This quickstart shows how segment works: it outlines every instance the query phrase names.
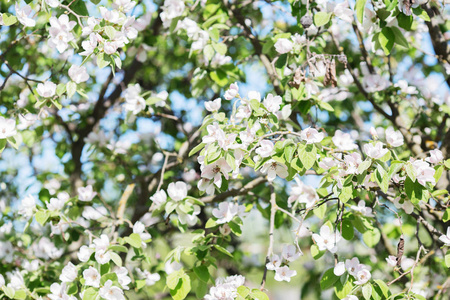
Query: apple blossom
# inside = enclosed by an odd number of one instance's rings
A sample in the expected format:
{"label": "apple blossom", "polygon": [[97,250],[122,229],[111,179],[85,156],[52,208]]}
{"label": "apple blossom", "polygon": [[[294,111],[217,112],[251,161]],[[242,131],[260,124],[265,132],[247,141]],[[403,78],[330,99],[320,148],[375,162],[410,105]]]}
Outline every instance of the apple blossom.
{"label": "apple blossom", "polygon": [[62,270],[62,272],[59,278],[62,282],[72,282],[76,279],[78,275],[78,271],[76,267],[70,261]]}
{"label": "apple blossom", "polygon": [[261,169],[262,174],[267,174],[268,180],[269,182],[273,181],[276,177],[277,175],[282,178],[287,178],[288,174],[287,166],[272,159],[271,159],[265,163]]}
{"label": "apple blossom", "polygon": [[55,48],[60,52],[58,53],[63,53],[68,47],[70,42],[74,41],[75,39],[71,31],[75,27],[76,23],[75,21],[69,21],[68,15],[62,14],[59,18],[53,17],[49,19],[51,26],[49,30],[50,37],[48,41],[50,46]]}
{"label": "apple blossom", "polygon": [[179,181],[175,183],[173,183],[173,182],[169,184],[167,191],[170,198],[175,201],[177,202],[182,200],[187,197],[187,185],[183,182]]}
{"label": "apple blossom", "polygon": [[441,235],[439,238],[439,240],[447,246],[450,246],[450,227],[447,227],[447,230],[446,235]]}
{"label": "apple blossom", "polygon": [[36,21],[28,16],[32,13],[34,13],[29,5],[26,5],[21,8],[19,6],[17,2],[16,1],[15,6],[16,16],[19,22],[26,27],[33,27],[36,25]]}
{"label": "apple blossom", "polygon": [[232,84],[231,84],[228,90],[225,92],[224,97],[227,100],[231,100],[236,97],[237,97],[239,92],[239,88],[236,82]]}
{"label": "apple blossom", "polygon": [[340,276],[345,273],[346,269],[345,264],[344,262],[341,262],[337,263],[333,270],[333,272],[336,276]]}
{"label": "apple blossom", "polygon": [[29,195],[27,196],[21,200],[21,202],[19,206],[18,213],[26,217],[32,217],[36,208],[36,202],[35,198],[31,195]]}
{"label": "apple blossom", "polygon": [[274,279],[277,281],[285,281],[290,282],[291,278],[297,275],[297,272],[294,270],[290,270],[288,266],[284,266],[276,269],[276,273]]}
{"label": "apple blossom", "polygon": [[263,103],[264,105],[268,111],[275,114],[276,113],[280,110],[280,106],[282,103],[282,98],[279,96],[274,96],[271,94],[269,94],[264,98]]}
{"label": "apple blossom", "polygon": [[378,142],[374,145],[370,143],[364,145],[363,147],[364,151],[368,157],[370,157],[374,159],[379,159],[381,158],[389,152],[389,150],[384,148],[383,149],[383,144],[380,142]]}
{"label": "apple blossom", "polygon": [[336,253],[337,249],[337,244],[342,238],[342,237],[339,231],[332,232],[332,231],[329,226],[325,225],[321,225],[323,226],[320,229],[320,234],[313,234],[312,236],[318,247],[320,251],[326,250],[330,251],[332,253]]}
{"label": "apple blossom", "polygon": [[205,106],[206,110],[211,111],[209,112],[214,112],[219,110],[221,106],[221,98],[218,98],[212,101],[209,101],[205,102]]}
{"label": "apple blossom", "polygon": [[442,152],[438,149],[433,149],[435,150],[430,150],[430,156],[424,160],[432,164],[438,164],[444,160],[444,157]]}
{"label": "apple blossom", "polygon": [[158,190],[152,197],[151,195],[150,200],[154,201],[152,203],[152,209],[154,209],[155,210],[160,208],[167,200],[167,195],[165,191],[163,190]]}
{"label": "apple blossom", "polygon": [[260,147],[259,147],[254,151],[263,158],[271,156],[273,152],[274,146],[273,142],[269,140],[262,140],[260,143]]}
{"label": "apple blossom", "polygon": [[212,213],[215,218],[219,219],[215,222],[218,224],[223,224],[232,221],[235,216],[240,215],[245,211],[245,207],[231,202],[221,202],[218,208],[213,209]]}
{"label": "apple blossom", "polygon": [[229,174],[232,170],[232,169],[229,165],[224,158],[220,158],[220,159],[204,167],[202,171],[201,176],[205,178],[210,180],[214,179],[214,183],[219,189],[222,185],[222,174],[228,181],[229,175]]}
{"label": "apple blossom", "polygon": [[95,255],[95,259],[99,264],[103,265],[107,263],[111,260],[110,252],[109,251],[101,250],[96,250]]}
{"label": "apple blossom", "polygon": [[147,286],[151,286],[153,285],[161,279],[161,276],[157,273],[151,273],[147,270],[141,270],[140,268],[136,268],[139,277],[145,279],[146,284]]}
{"label": "apple blossom", "polygon": [[284,54],[290,52],[293,48],[294,44],[289,39],[283,38],[279,38],[275,44],[274,46],[275,46],[276,51],[280,54]]}
{"label": "apple blossom", "polygon": [[307,144],[318,143],[319,143],[323,140],[324,136],[324,133],[320,133],[314,128],[309,127],[301,131],[301,138],[306,141]]}
{"label": "apple blossom", "polygon": [[400,131],[395,131],[392,127],[388,127],[390,128],[386,129],[385,134],[386,140],[389,145],[393,147],[398,147],[404,144],[404,140],[403,136]]}
{"label": "apple blossom", "polygon": [[100,296],[107,300],[123,300],[127,299],[124,296],[123,290],[116,286],[113,286],[113,282],[111,280],[107,280],[104,285],[104,286],[100,288],[99,293]]}
{"label": "apple blossom", "polygon": [[296,246],[292,245],[287,245],[283,247],[282,252],[282,258],[287,261],[289,262],[293,262],[294,261],[300,257],[300,253],[298,251]]}
{"label": "apple blossom", "polygon": [[397,257],[392,255],[389,255],[387,259],[386,257],[386,260],[389,266],[394,267],[397,265]]}
{"label": "apple blossom", "polygon": [[87,262],[89,259],[91,255],[94,251],[94,250],[85,245],[82,245],[77,253],[77,255],[78,259],[82,262]]}
{"label": "apple blossom", "polygon": [[114,271],[116,274],[118,278],[118,281],[122,288],[126,290],[130,289],[129,288],[128,286],[131,282],[131,278],[128,276],[128,272],[127,268],[123,267],[119,267]]}
{"label": "apple blossom", "polygon": [[100,284],[100,277],[101,277],[97,269],[96,269],[91,266],[89,268],[83,271],[83,277],[85,280],[85,285],[94,287],[99,288]]}
{"label": "apple blossom", "polygon": [[82,66],[72,65],[68,72],[69,75],[72,80],[73,81],[78,84],[86,81],[90,78],[89,74],[87,72],[86,67]]}
{"label": "apple blossom", "polygon": [[43,83],[39,83],[36,90],[39,95],[45,98],[49,98],[54,96],[56,92],[56,84],[50,81],[46,81]]}
{"label": "apple blossom", "polygon": [[46,0],[46,2],[50,7],[55,8],[59,6],[60,5],[60,1],[58,0]]}
{"label": "apple blossom", "polygon": [[368,207],[366,207],[366,204],[364,200],[360,200],[357,206],[353,206],[352,204],[351,209],[352,209],[356,211],[361,213],[364,216],[368,217],[372,217],[374,216],[372,213],[372,208]]}
{"label": "apple blossom", "polygon": [[97,194],[97,193],[93,191],[93,189],[92,185],[89,185],[85,187],[80,187],[77,189],[78,195],[78,199],[83,202],[90,202]]}
{"label": "apple blossom", "polygon": [[17,132],[15,126],[17,125],[16,124],[15,120],[11,119],[5,119],[4,117],[0,116],[0,139],[5,139],[12,136],[16,135]]}
{"label": "apple blossom", "polygon": [[366,269],[361,269],[363,270],[358,271],[356,275],[356,279],[357,279],[354,283],[357,285],[362,285],[368,282],[368,281],[371,277],[371,275],[370,271]]}
{"label": "apple blossom", "polygon": [[436,183],[436,179],[434,177],[435,173],[435,169],[431,167],[428,163],[422,160],[414,160],[416,161],[412,162],[412,166],[414,167],[416,174],[416,178],[419,183],[424,186],[426,186],[427,182],[429,182],[433,185],[437,184]]}
{"label": "apple blossom", "polygon": [[145,226],[142,222],[138,221],[134,224],[133,229],[133,233],[137,233],[141,237],[142,243],[142,247],[145,248],[147,247],[146,241],[150,239],[151,239],[151,235],[147,232],[145,230]]}
{"label": "apple blossom", "polygon": [[337,146],[339,150],[348,151],[357,149],[358,147],[354,142],[354,141],[349,133],[345,133],[340,130],[336,130],[335,134],[332,139],[333,143]]}
{"label": "apple blossom", "polygon": [[270,261],[266,264],[266,268],[269,270],[274,270],[278,269],[281,265],[282,261],[278,255],[274,254],[270,257]]}

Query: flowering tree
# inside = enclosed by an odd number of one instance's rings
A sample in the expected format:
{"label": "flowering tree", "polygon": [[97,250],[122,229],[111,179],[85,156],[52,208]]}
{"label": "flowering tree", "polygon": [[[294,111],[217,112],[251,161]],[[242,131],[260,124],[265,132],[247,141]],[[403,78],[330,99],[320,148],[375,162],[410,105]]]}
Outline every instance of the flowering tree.
{"label": "flowering tree", "polygon": [[447,299],[450,292],[450,214],[449,199],[450,177],[450,82],[449,9],[439,0],[275,1],[180,0],[148,1],[122,0],[13,0],[0,2],[0,147],[1,155],[0,214],[0,299],[282,299]]}

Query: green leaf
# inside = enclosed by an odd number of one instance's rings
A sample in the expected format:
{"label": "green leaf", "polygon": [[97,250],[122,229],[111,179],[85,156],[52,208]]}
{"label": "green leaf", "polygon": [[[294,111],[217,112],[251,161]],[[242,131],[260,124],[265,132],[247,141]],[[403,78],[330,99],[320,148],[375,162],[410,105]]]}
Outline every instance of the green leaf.
{"label": "green leaf", "polygon": [[408,176],[411,180],[411,181],[415,182],[416,180],[416,171],[412,164],[409,161],[406,166],[406,171]]}
{"label": "green leaf", "polygon": [[190,157],[205,147],[205,145],[206,144],[202,143],[200,144],[195,147],[190,151],[188,156]]}
{"label": "green leaf", "polygon": [[36,221],[42,226],[44,226],[46,222],[47,221],[49,216],[49,212],[48,211],[44,211],[38,210],[35,215]]}
{"label": "green leaf", "polygon": [[388,297],[390,293],[389,288],[385,282],[379,279],[375,279],[374,281],[380,288],[383,294],[383,296],[387,298]]}
{"label": "green leaf", "polygon": [[334,108],[328,103],[326,102],[320,101],[317,103],[319,106],[319,107],[325,110],[332,112],[334,111]]}
{"label": "green leaf", "polygon": [[269,300],[269,297],[263,292],[257,289],[253,289],[252,292],[252,299],[263,300]]}
{"label": "green leaf", "polygon": [[308,170],[313,166],[316,160],[317,152],[317,151],[316,147],[312,144],[308,144],[306,145],[300,144],[298,148],[298,154],[301,161],[305,169]]}
{"label": "green leaf", "polygon": [[[97,66],[101,69],[109,65],[110,64],[109,57],[108,57],[103,53],[99,53],[97,56]],[[108,60],[105,59],[109,58],[108,59]]]}
{"label": "green leaf", "polygon": [[318,27],[322,26],[328,23],[330,19],[331,15],[331,13],[323,12],[321,11],[314,14],[314,24]]}
{"label": "green leaf", "polygon": [[222,43],[213,43],[213,45],[212,45],[215,51],[216,50],[219,54],[224,55],[225,55],[227,51],[227,47],[226,44]]}
{"label": "green leaf", "polygon": [[122,265],[122,260],[120,256],[116,253],[114,252],[110,252],[110,255],[111,259],[117,266],[121,267]]}
{"label": "green leaf", "polygon": [[362,288],[362,292],[363,296],[366,300],[370,300],[372,293],[372,285],[369,283],[365,284]]}
{"label": "green leaf", "polygon": [[114,272],[109,272],[111,273],[107,273],[101,276],[100,282],[102,286],[103,284],[109,280],[113,281],[113,282],[118,280],[117,274]]}
{"label": "green leaf", "polygon": [[67,294],[71,295],[75,295],[78,291],[78,287],[76,282],[72,282],[72,284],[71,282],[67,291]]}
{"label": "green leaf", "polygon": [[209,281],[210,277],[210,275],[207,267],[203,265],[196,267],[193,268],[194,272],[200,280],[201,280],[206,283]]}
{"label": "green leaf", "polygon": [[224,87],[228,82],[228,78],[227,74],[223,71],[219,69],[215,71],[209,73],[211,79],[215,82],[221,87]]}
{"label": "green leaf", "polygon": [[10,26],[16,23],[17,21],[17,17],[8,13],[3,13],[1,15],[3,22],[4,26]]}
{"label": "green leaf", "polygon": [[229,226],[232,232],[237,236],[241,236],[242,232],[241,226],[238,224],[232,221],[228,223]]}
{"label": "green leaf", "polygon": [[381,237],[381,234],[377,227],[367,231],[363,233],[363,240],[364,242],[367,246],[372,248],[376,246],[378,243]]}
{"label": "green leaf", "polygon": [[318,207],[313,210],[314,215],[315,215],[320,219],[324,219],[326,213],[327,207],[326,205],[322,205]]}
{"label": "green leaf", "polygon": [[181,276],[185,274],[184,271],[185,270],[180,270],[173,272],[167,276],[166,280],[166,284],[171,290],[176,288],[181,278]]}
{"label": "green leaf", "polygon": [[347,240],[352,240],[354,236],[354,229],[351,221],[347,220],[343,220],[342,223],[342,236]]}
{"label": "green leaf", "polygon": [[447,169],[450,169],[450,159],[448,159],[444,161],[444,164]]}
{"label": "green leaf", "polygon": [[445,222],[448,222],[450,219],[450,208],[447,208],[445,212],[444,211],[443,219],[441,219]]}
{"label": "green leaf", "polygon": [[331,268],[327,270],[323,275],[320,282],[320,286],[322,290],[325,290],[332,287],[334,284],[334,283],[340,278],[333,273],[334,268]]}
{"label": "green leaf", "polygon": [[218,225],[214,219],[210,218],[207,222],[205,226],[206,230],[208,228],[210,228],[214,227]]}
{"label": "green leaf", "polygon": [[448,250],[445,256],[445,264],[449,269],[450,267],[450,250]]}
{"label": "green leaf", "polygon": [[[27,295],[25,290],[16,290],[14,295],[14,299],[17,299],[21,300],[26,299]],[[69,290],[68,293],[69,295]],[[76,288],[76,285],[75,286]]]}
{"label": "green leaf", "polygon": [[170,290],[171,297],[175,300],[181,300],[186,298],[186,297],[189,293],[191,289],[191,283],[190,278],[187,274],[183,274],[185,275],[181,276],[177,286],[175,288]]}
{"label": "green leaf", "polygon": [[140,235],[136,233],[132,233],[129,237],[125,237],[124,240],[133,247],[136,248],[141,248],[142,244],[142,241]]}
{"label": "green leaf", "polygon": [[357,16],[357,20],[362,24],[363,22],[364,12],[367,0],[356,0],[355,9]]}
{"label": "green leaf", "polygon": [[106,26],[104,30],[105,30],[106,35],[108,36],[110,40],[113,40],[115,36],[116,32],[116,30],[111,26]]}
{"label": "green leaf", "polygon": [[383,28],[379,35],[379,39],[380,45],[386,55],[390,54],[391,51],[394,45],[395,39],[395,35],[391,28],[390,27],[386,27],[384,28]]}
{"label": "green leaf", "polygon": [[0,153],[3,151],[6,146],[7,142],[7,139],[0,139]]}
{"label": "green leaf", "polygon": [[358,170],[358,174],[361,174],[371,166],[372,162],[373,161],[369,158],[368,158],[362,162],[358,167],[357,172]]}
{"label": "green leaf", "polygon": [[209,61],[214,57],[214,49],[212,45],[209,44],[205,46],[203,50],[203,53],[206,59]]}
{"label": "green leaf", "polygon": [[136,280],[135,283],[136,289],[139,290],[144,287],[146,286],[146,280]]}
{"label": "green leaf", "polygon": [[68,98],[69,98],[73,97],[76,92],[77,88],[77,86],[75,82],[71,81],[69,81],[66,85],[67,94]]}
{"label": "green leaf", "polygon": [[12,299],[14,298],[15,290],[11,287],[3,286],[2,288],[4,292],[7,297]]}
{"label": "green leaf", "polygon": [[394,33],[395,35],[395,43],[396,43],[401,46],[405,48],[409,48],[409,44],[407,40],[406,39],[403,34],[397,27],[393,26],[394,27],[390,27]]}
{"label": "green leaf", "polygon": [[414,8],[412,9],[413,13],[419,17],[420,18],[428,22],[430,21],[430,18],[426,11],[424,10],[419,6],[419,7]]}
{"label": "green leaf", "polygon": [[226,249],[221,246],[220,246],[216,244],[215,243],[214,248],[215,248],[220,252],[233,258],[233,255]]}
{"label": "green leaf", "polygon": [[120,245],[112,245],[108,247],[108,249],[114,251],[118,252],[122,252],[127,253],[129,251],[127,247]]}
{"label": "green leaf", "polygon": [[352,282],[349,280],[345,281],[344,285],[340,280],[339,280],[335,282],[335,284],[334,288],[336,296],[340,299],[342,299],[344,298],[352,292],[353,286]]}
{"label": "green leaf", "polygon": [[339,197],[340,200],[345,203],[349,200],[352,199],[353,195],[353,186],[351,183],[350,185],[344,186],[343,187],[338,197]]}
{"label": "green leaf", "polygon": [[98,292],[93,288],[91,287],[87,289],[84,292],[83,296],[83,300],[95,300],[97,298],[98,294]]}
{"label": "green leaf", "polygon": [[310,249],[311,254],[314,259],[316,260],[322,257],[325,253],[325,251],[320,251],[317,245],[315,244],[313,244]]}

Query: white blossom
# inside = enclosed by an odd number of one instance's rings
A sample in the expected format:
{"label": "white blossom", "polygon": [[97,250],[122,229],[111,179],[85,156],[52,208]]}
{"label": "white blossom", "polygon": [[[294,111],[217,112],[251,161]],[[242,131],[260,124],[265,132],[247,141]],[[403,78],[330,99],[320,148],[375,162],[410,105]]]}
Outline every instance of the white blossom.
{"label": "white blossom", "polygon": [[5,139],[12,136],[16,135],[17,133],[15,126],[16,126],[16,123],[14,119],[5,119],[4,117],[0,116],[0,139]]}
{"label": "white blossom", "polygon": [[80,187],[77,189],[78,195],[78,199],[81,201],[86,202],[90,202],[97,194],[97,193],[93,191],[93,189],[92,185],[89,185],[85,187]]}
{"label": "white blossom", "polygon": [[100,279],[101,277],[97,269],[90,266],[89,268],[83,271],[83,277],[85,280],[85,285],[94,287],[99,288],[100,284]]}
{"label": "white blossom", "polygon": [[66,283],[72,282],[76,279],[78,275],[78,271],[76,267],[70,261],[62,270],[62,272],[59,278],[62,282],[68,282]]}
{"label": "white blossom", "polygon": [[179,181],[175,183],[173,183],[173,182],[169,184],[167,191],[170,198],[175,201],[177,202],[182,200],[187,197],[187,187],[186,183]]}
{"label": "white blossom", "polygon": [[379,159],[381,158],[388,153],[389,150],[384,148],[383,149],[383,144],[380,142],[378,142],[374,145],[370,143],[364,145],[363,148],[367,156],[375,159]]}
{"label": "white blossom", "polygon": [[290,270],[288,266],[284,266],[276,269],[276,273],[274,279],[277,281],[285,281],[290,282],[291,278],[292,277],[297,275],[297,272],[294,270]]}
{"label": "white blossom", "polygon": [[39,83],[36,90],[39,95],[45,98],[49,98],[54,96],[56,92],[56,84],[50,81],[46,81],[43,83]]}
{"label": "white blossom", "polygon": [[320,229],[320,235],[318,234],[313,234],[312,236],[318,247],[320,251],[326,250],[328,250],[332,253],[336,253],[337,249],[337,244],[342,238],[342,237],[339,231],[337,231],[333,232],[330,228],[330,227],[326,225],[322,225]]}
{"label": "white blossom", "polygon": [[73,81],[78,84],[86,81],[90,78],[89,73],[88,75],[86,67],[82,66],[72,65],[68,72],[69,75],[72,80]]}
{"label": "white blossom", "polygon": [[294,45],[293,42],[286,38],[279,38],[275,44],[275,50],[280,54],[284,54],[290,52],[293,48]]}

